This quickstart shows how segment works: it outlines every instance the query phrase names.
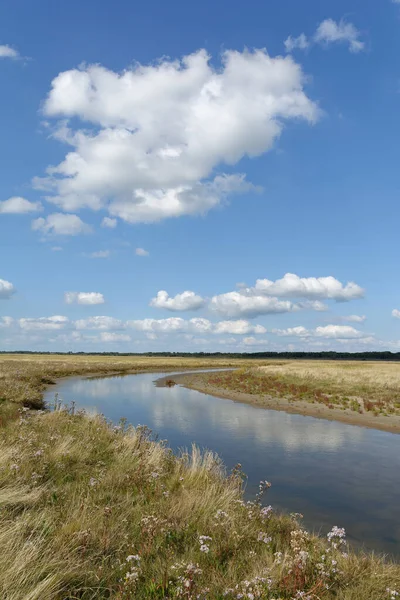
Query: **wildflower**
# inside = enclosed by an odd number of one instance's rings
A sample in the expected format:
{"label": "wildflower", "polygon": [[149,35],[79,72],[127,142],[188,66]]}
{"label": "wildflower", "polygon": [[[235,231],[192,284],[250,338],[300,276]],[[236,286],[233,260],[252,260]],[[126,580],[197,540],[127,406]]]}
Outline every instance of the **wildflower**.
{"label": "wildflower", "polygon": [[387,588],[386,591],[389,595],[390,600],[396,600],[397,597],[400,596],[399,592],[396,590],[392,590],[389,588]]}
{"label": "wildflower", "polygon": [[98,480],[92,477],[91,477],[89,481],[89,485],[92,487],[94,487],[99,483]]}
{"label": "wildflower", "polygon": [[36,451],[33,455],[35,457],[39,457],[43,455],[43,450],[40,449]]}
{"label": "wildflower", "polygon": [[133,561],[138,562],[142,561],[140,556],[136,554],[137,555],[131,555],[127,556],[126,561],[129,562]]}
{"label": "wildflower", "polygon": [[268,544],[272,541],[272,538],[267,536],[267,534],[263,532],[259,532],[257,539],[258,541],[262,541],[263,543]]}
{"label": "wildflower", "polygon": [[168,491],[164,491],[163,494],[164,497],[168,497],[170,494],[170,492]]}
{"label": "wildflower", "polygon": [[268,505],[270,506],[263,507],[260,512],[261,517],[265,520],[270,518],[272,514],[273,510],[272,506]]}
{"label": "wildflower", "polygon": [[203,536],[199,536],[200,550],[200,551],[204,553],[208,553],[210,550],[208,543],[212,541],[212,539],[211,537],[202,535]]}
{"label": "wildflower", "polygon": [[18,471],[19,469],[19,465],[15,463],[10,465],[10,470],[13,471]]}

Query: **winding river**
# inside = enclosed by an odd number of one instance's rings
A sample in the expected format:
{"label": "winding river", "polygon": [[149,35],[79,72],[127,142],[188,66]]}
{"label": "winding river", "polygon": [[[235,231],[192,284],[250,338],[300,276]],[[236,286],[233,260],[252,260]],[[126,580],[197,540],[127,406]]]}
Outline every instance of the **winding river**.
{"label": "winding river", "polygon": [[254,497],[260,480],[266,479],[273,482],[266,501],[282,511],[303,513],[305,526],[312,530],[325,532],[334,525],[345,527],[350,541],[358,546],[400,556],[400,435],[341,423],[259,408],[214,397],[181,387],[155,387],[154,381],[166,373],[146,373],[135,375],[92,379],[72,378],[63,380],[46,392],[45,399],[50,405],[56,392],[66,404],[74,400],[79,408],[102,413],[116,423],[124,416],[133,425],[146,424],[162,439],[166,439],[173,450],[190,447],[192,443],[217,452],[229,469],[240,462],[248,478],[246,490],[247,497]]}

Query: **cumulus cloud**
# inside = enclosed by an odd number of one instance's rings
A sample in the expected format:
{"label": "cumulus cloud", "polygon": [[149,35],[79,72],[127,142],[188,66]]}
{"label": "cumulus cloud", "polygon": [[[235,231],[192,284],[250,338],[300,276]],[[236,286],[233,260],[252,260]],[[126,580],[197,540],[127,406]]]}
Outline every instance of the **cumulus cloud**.
{"label": "cumulus cloud", "polygon": [[108,217],[104,217],[101,223],[101,227],[114,229],[117,225],[117,219]]}
{"label": "cumulus cloud", "polygon": [[264,50],[225,51],[222,56],[222,67],[214,67],[206,50],[200,50],[179,60],[164,59],[149,65],[136,64],[119,74],[100,65],[88,65],[61,73],[53,80],[50,92],[44,104],[46,117],[63,119],[55,136],[72,148],[58,166],[48,168],[46,177],[34,179],[34,185],[49,192],[48,200],[67,211],[74,211],[85,207],[93,210],[108,209],[110,215],[132,223],[157,221],[170,217],[203,214],[219,204],[231,193],[245,191],[250,188],[243,174],[215,174],[215,170],[222,165],[234,165],[245,156],[256,157],[270,150],[287,122],[302,120],[312,124],[318,119],[319,110],[304,92],[305,78],[301,68],[291,57],[272,57]]}
{"label": "cumulus cloud", "polygon": [[15,292],[16,291],[14,286],[11,282],[1,279],[0,280],[0,299],[9,299]]}
{"label": "cumulus cloud", "polygon": [[59,246],[54,246],[50,249],[54,252],[59,252],[63,250],[63,248]]}
{"label": "cumulus cloud", "polygon": [[69,321],[67,317],[63,316],[56,315],[51,317],[31,318],[23,318],[19,319],[19,325],[21,329],[28,331],[51,330],[59,330],[65,328]]}
{"label": "cumulus cloud", "polygon": [[332,19],[325,19],[319,26],[314,37],[316,43],[332,44],[333,43],[347,43],[351,52],[357,53],[363,50],[365,46],[364,42],[360,41],[360,33],[354,25],[343,20],[337,22]]}
{"label": "cumulus cloud", "polygon": [[233,321],[224,321],[213,323],[206,319],[202,318],[195,318],[188,320],[176,317],[169,317],[171,318],[157,320],[153,319],[134,320],[126,322],[128,326],[140,331],[154,333],[200,333],[240,335],[265,333],[266,329],[259,325],[252,326],[248,321],[243,320]]}
{"label": "cumulus cloud", "polygon": [[271,314],[291,312],[297,308],[291,301],[281,301],[275,297],[253,296],[246,296],[239,292],[230,292],[212,297],[209,305],[210,309],[221,315],[234,318],[236,317],[245,316],[250,318],[265,314]]}
{"label": "cumulus cloud", "polygon": [[111,332],[102,332],[100,335],[100,341],[105,342],[117,343],[118,342],[129,342],[131,341],[131,337],[129,335],[125,334],[119,334]]}
{"label": "cumulus cloud", "polygon": [[308,48],[310,44],[307,37],[304,33],[301,33],[298,37],[292,38],[294,37],[290,36],[284,41],[285,48],[287,52],[291,52],[295,49],[300,49],[304,50]]}
{"label": "cumulus cloud", "polygon": [[26,199],[22,197],[12,197],[8,199],[0,202],[0,214],[24,214],[41,211],[44,208],[40,202],[31,202]]}
{"label": "cumulus cloud", "polygon": [[149,252],[142,248],[136,248],[135,253],[138,256],[146,257],[149,256]]}
{"label": "cumulus cloud", "polygon": [[245,335],[252,334],[262,334],[267,332],[264,326],[258,325],[252,326],[248,321],[244,320],[237,320],[235,321],[222,321],[215,324],[214,329],[214,333],[219,334]]}
{"label": "cumulus cloud", "polygon": [[347,315],[349,316],[344,316],[340,317],[341,320],[345,322],[363,323],[366,319],[366,316],[364,315]]}
{"label": "cumulus cloud", "polygon": [[273,333],[280,336],[286,336],[293,337],[291,336],[300,337],[309,337],[312,335],[311,331],[307,330],[305,327],[301,326],[296,326],[298,327],[294,327],[285,329],[273,329],[272,332]]}
{"label": "cumulus cloud", "polygon": [[8,45],[0,45],[0,59],[5,58],[16,59],[20,57],[20,56],[19,52],[10,46]]}
{"label": "cumulus cloud", "polygon": [[74,326],[79,330],[119,330],[125,328],[125,323],[118,319],[112,317],[106,316],[94,316],[86,319],[82,319],[75,321]]}
{"label": "cumulus cloud", "polygon": [[341,43],[348,44],[350,52],[355,53],[361,52],[365,47],[365,43],[360,40],[361,35],[357,28],[351,23],[347,22],[343,19],[338,22],[329,18],[320,23],[314,35],[310,39],[303,33],[296,37],[289,36],[284,43],[286,51],[289,53],[296,49],[306,50],[312,44],[322,44],[326,46],[335,43]]}
{"label": "cumulus cloud", "polygon": [[312,330],[309,330],[302,326],[285,329],[273,329],[271,332],[279,336],[296,337],[306,338],[317,337],[331,339],[351,339],[364,338],[366,337],[364,333],[350,326],[330,325],[325,326],[320,326]]}
{"label": "cumulus cloud", "polygon": [[73,214],[54,213],[44,218],[40,217],[32,222],[32,229],[36,231],[40,231],[45,234],[64,235],[69,235],[73,236],[84,233],[89,233],[91,230],[90,226],[84,223],[77,215]]}
{"label": "cumulus cloud", "polygon": [[14,318],[8,316],[4,316],[0,318],[0,328],[8,328],[12,326],[14,322]]}
{"label": "cumulus cloud", "polygon": [[283,278],[274,282],[267,279],[258,279],[253,291],[260,293],[282,297],[315,299],[333,299],[337,301],[347,301],[364,297],[365,292],[360,286],[353,282],[343,284],[332,276],[315,278],[316,277],[302,278],[295,274],[287,273]]}
{"label": "cumulus cloud", "polygon": [[95,292],[66,292],[64,295],[64,299],[67,304],[94,305],[103,304],[105,301],[103,294]]}
{"label": "cumulus cloud", "polygon": [[[400,310],[396,309],[395,308],[392,312],[392,316],[396,318],[400,318]],[[1,296],[1,279],[0,281],[0,298]]]}
{"label": "cumulus cloud", "polygon": [[197,310],[201,308],[205,305],[205,300],[200,296],[191,291],[186,291],[171,298],[166,291],[162,290],[157,293],[157,296],[150,301],[150,307],[165,309],[171,311],[186,311]]}

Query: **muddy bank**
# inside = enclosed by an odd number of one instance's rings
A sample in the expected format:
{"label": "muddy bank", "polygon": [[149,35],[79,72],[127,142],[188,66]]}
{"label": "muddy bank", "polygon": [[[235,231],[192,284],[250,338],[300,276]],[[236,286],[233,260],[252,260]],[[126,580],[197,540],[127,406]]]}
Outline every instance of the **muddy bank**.
{"label": "muddy bank", "polygon": [[219,388],[209,383],[210,373],[185,373],[183,374],[163,377],[156,382],[156,386],[165,386],[177,384],[210,395],[256,406],[262,408],[281,411],[324,419],[338,421],[354,425],[377,429],[394,433],[400,433],[400,416],[394,415],[386,416],[380,415],[376,416],[365,413],[361,414],[348,409],[330,408],[322,404],[264,395],[251,394]]}

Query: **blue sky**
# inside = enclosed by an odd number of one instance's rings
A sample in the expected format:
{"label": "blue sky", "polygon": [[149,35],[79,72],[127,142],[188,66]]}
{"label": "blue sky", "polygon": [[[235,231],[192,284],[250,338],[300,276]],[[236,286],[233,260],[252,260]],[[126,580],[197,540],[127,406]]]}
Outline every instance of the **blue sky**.
{"label": "blue sky", "polygon": [[39,5],[23,0],[4,0],[0,7],[0,165],[0,349],[124,351],[189,350],[215,351],[400,349],[400,302],[397,278],[399,170],[398,165],[400,90],[400,3],[389,0],[309,1],[306,8],[296,0],[202,3],[139,3],[95,1],[60,3],[44,0]]}

